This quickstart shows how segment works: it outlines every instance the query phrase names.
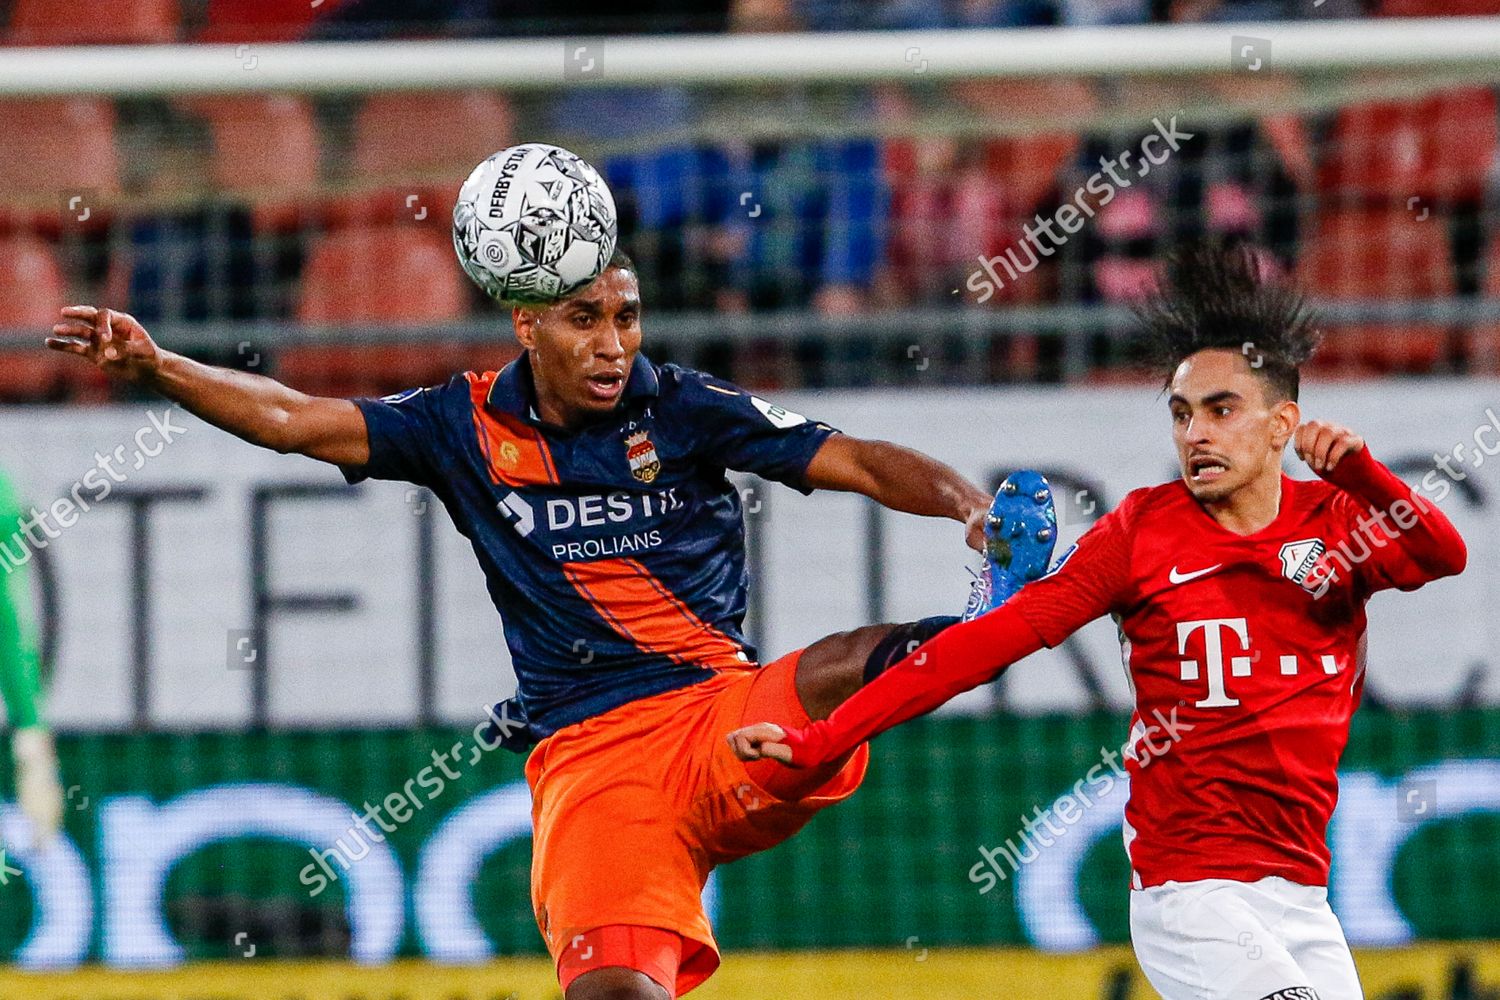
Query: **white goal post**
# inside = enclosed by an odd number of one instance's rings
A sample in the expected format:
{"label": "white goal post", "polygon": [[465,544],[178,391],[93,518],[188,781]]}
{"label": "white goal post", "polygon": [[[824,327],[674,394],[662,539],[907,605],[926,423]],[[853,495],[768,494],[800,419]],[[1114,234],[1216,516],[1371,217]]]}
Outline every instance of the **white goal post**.
{"label": "white goal post", "polygon": [[104,93],[122,97],[291,90],[318,93],[424,90],[490,86],[518,90],[608,81],[611,85],[780,83],[799,84],[1057,76],[1172,76],[1223,72],[1231,67],[1235,38],[1269,40],[1269,67],[1287,72],[1420,69],[1442,73],[1491,72],[1500,67],[1500,18],[1449,18],[989,30],[606,38],[605,75],[564,72],[569,48],[601,39],[426,41],[5,49],[0,58],[0,96]]}

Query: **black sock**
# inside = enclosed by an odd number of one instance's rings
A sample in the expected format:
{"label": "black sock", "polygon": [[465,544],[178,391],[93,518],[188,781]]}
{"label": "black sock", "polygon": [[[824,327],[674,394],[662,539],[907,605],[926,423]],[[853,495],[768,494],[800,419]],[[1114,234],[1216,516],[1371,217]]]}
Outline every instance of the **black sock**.
{"label": "black sock", "polygon": [[863,682],[867,684],[948,627],[961,621],[957,616],[933,616],[913,622],[896,625],[875,647],[867,659],[863,673]]}

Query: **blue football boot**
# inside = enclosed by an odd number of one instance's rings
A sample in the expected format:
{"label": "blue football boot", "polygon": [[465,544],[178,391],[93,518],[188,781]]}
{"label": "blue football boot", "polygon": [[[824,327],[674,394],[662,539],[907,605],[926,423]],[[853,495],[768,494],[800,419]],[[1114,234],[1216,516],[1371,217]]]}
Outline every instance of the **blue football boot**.
{"label": "blue football boot", "polygon": [[1051,489],[1045,477],[1033,470],[1020,470],[1009,475],[998,489],[985,521],[985,567],[976,575],[963,617],[963,621],[969,621],[1003,604],[1025,585],[1045,575],[1050,565],[1056,540],[1056,515]]}

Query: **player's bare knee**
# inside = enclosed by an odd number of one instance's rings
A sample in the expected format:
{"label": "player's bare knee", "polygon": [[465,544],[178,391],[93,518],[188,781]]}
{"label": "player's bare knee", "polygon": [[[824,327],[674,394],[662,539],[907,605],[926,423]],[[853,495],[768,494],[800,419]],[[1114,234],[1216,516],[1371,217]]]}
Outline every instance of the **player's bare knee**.
{"label": "player's bare knee", "polygon": [[812,644],[804,650],[797,667],[797,692],[808,714],[815,719],[824,718],[863,684],[866,662],[877,646],[895,626],[891,624],[875,624],[828,636]]}
{"label": "player's bare knee", "polygon": [[582,974],[567,987],[566,1000],[671,1000],[668,991],[643,973],[633,969],[622,967],[605,967]]}

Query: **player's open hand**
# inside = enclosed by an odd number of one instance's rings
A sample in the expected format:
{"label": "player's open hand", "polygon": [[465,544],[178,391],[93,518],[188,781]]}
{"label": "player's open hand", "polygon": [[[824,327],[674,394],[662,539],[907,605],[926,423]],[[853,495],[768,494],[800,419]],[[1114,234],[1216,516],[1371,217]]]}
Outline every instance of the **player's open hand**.
{"label": "player's open hand", "polygon": [[1364,439],[1348,427],[1319,421],[1309,421],[1299,426],[1294,433],[1293,445],[1298,456],[1307,463],[1312,470],[1322,476],[1332,473],[1342,459],[1348,455],[1361,451],[1365,446]]}
{"label": "player's open hand", "polygon": [[159,350],[146,331],[135,319],[126,313],[86,305],[66,306],[62,311],[63,319],[52,327],[53,335],[46,339],[46,346],[51,349],[81,356],[114,378],[135,381],[151,371],[157,363]]}
{"label": "player's open hand", "polygon": [[787,766],[794,766],[791,746],[784,742],[787,733],[782,727],[772,723],[760,723],[734,730],[728,737],[728,741],[739,759],[743,761],[766,759],[775,760]]}

